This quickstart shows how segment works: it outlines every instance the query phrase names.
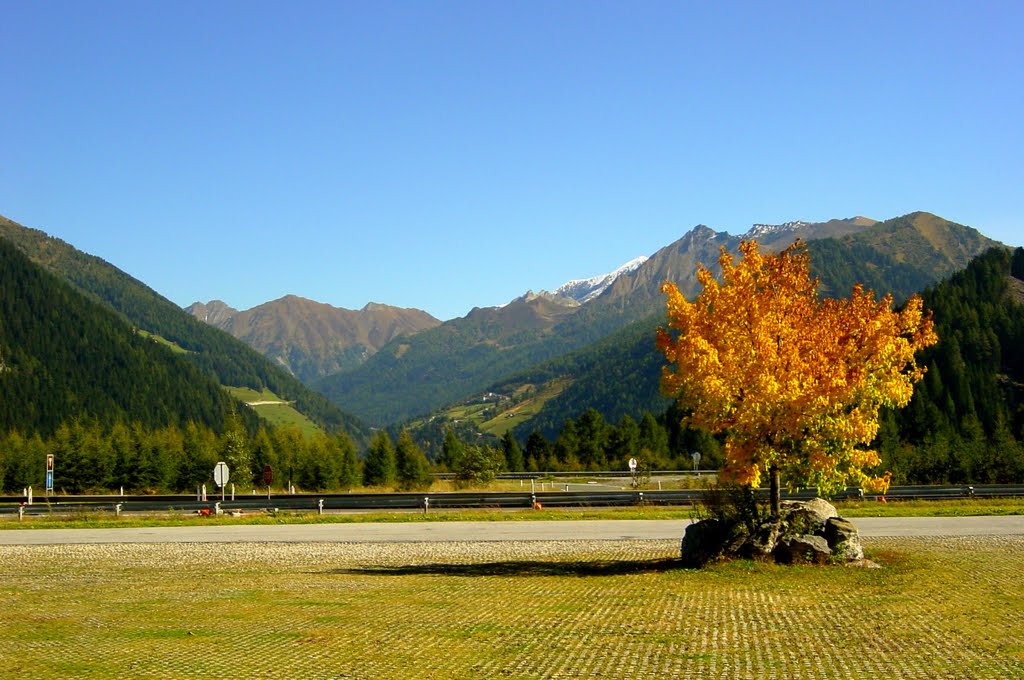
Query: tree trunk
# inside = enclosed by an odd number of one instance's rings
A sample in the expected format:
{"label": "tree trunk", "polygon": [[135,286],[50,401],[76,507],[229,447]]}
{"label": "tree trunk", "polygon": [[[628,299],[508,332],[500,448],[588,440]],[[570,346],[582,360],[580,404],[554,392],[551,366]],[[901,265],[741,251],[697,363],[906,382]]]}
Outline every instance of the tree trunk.
{"label": "tree trunk", "polygon": [[769,467],[770,483],[770,509],[772,517],[777,520],[780,516],[781,510],[780,469],[776,466]]}

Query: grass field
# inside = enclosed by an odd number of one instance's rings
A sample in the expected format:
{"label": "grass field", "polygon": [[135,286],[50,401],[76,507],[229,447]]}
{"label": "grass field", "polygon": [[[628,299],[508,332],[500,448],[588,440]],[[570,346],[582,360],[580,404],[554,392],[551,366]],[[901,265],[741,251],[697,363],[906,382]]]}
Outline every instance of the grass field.
{"label": "grass field", "polygon": [[319,430],[316,424],[299,412],[288,402],[284,402],[275,394],[265,388],[260,392],[246,387],[226,387],[225,389],[234,397],[244,402],[252,404],[257,413],[275,427],[288,426],[295,426],[299,428],[306,434],[310,434]]}
{"label": "grass field", "polygon": [[676,568],[677,541],[376,544],[225,544],[0,547],[0,677],[21,678],[604,678],[1024,678],[1023,538],[968,537],[942,540],[870,539],[866,548],[885,568],[781,567],[740,561],[693,572]]}
{"label": "grass field", "polygon": [[514,396],[521,398],[529,389],[537,387],[536,392],[511,406],[502,406],[495,414],[495,403],[490,401],[457,404],[445,410],[442,415],[454,421],[471,421],[484,432],[500,438],[509,430],[536,415],[548,401],[556,397],[571,384],[571,379],[559,378],[539,386],[525,385],[519,387]]}

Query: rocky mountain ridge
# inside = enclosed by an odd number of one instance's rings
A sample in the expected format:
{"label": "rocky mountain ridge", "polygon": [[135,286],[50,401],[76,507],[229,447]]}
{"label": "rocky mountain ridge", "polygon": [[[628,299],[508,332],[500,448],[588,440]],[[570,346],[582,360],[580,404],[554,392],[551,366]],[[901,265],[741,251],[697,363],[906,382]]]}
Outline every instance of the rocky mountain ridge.
{"label": "rocky mountain ridge", "polygon": [[185,310],[195,317],[231,334],[271,359],[306,383],[357,366],[387,343],[402,335],[413,333],[440,325],[440,321],[422,310],[401,308],[371,302],[359,310],[345,309],[294,295],[289,295],[240,312],[219,300],[189,305]]}

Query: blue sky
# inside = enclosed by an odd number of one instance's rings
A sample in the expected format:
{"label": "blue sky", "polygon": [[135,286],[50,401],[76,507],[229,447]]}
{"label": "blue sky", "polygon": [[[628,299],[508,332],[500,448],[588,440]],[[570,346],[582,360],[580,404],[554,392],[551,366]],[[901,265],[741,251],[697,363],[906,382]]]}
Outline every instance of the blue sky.
{"label": "blue sky", "polygon": [[740,234],[752,224],[866,215],[880,220],[922,209],[977,228],[1006,244],[1024,244],[1024,3],[1016,2],[386,2],[116,2],[0,1],[0,213],[110,261],[181,305],[218,298],[241,310],[290,293],[352,309],[371,301],[421,308],[444,320],[573,278],[596,275],[670,243],[698,223]]}

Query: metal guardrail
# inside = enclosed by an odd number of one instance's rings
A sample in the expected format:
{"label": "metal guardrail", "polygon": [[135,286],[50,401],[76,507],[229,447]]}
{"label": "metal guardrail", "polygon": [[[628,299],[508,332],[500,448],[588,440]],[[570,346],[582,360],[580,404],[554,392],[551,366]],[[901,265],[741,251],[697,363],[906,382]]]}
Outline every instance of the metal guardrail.
{"label": "metal guardrail", "polygon": [[[541,507],[616,507],[642,505],[689,506],[701,500],[703,490],[556,491],[514,492],[465,492],[352,494],[243,495],[221,501],[210,495],[207,501],[197,500],[195,495],[131,496],[64,496],[36,497],[30,506],[22,496],[0,497],[0,513],[30,515],[94,511],[125,512],[228,512],[262,511],[269,509],[296,511],[398,511],[467,508],[509,509]],[[923,499],[946,499],[1024,497],[1024,485],[993,485],[941,486],[893,486],[884,497],[888,501]],[[806,499],[816,495],[814,489],[800,492],[783,494],[783,499]],[[848,489],[836,497],[841,499],[864,498],[859,489]]]}

